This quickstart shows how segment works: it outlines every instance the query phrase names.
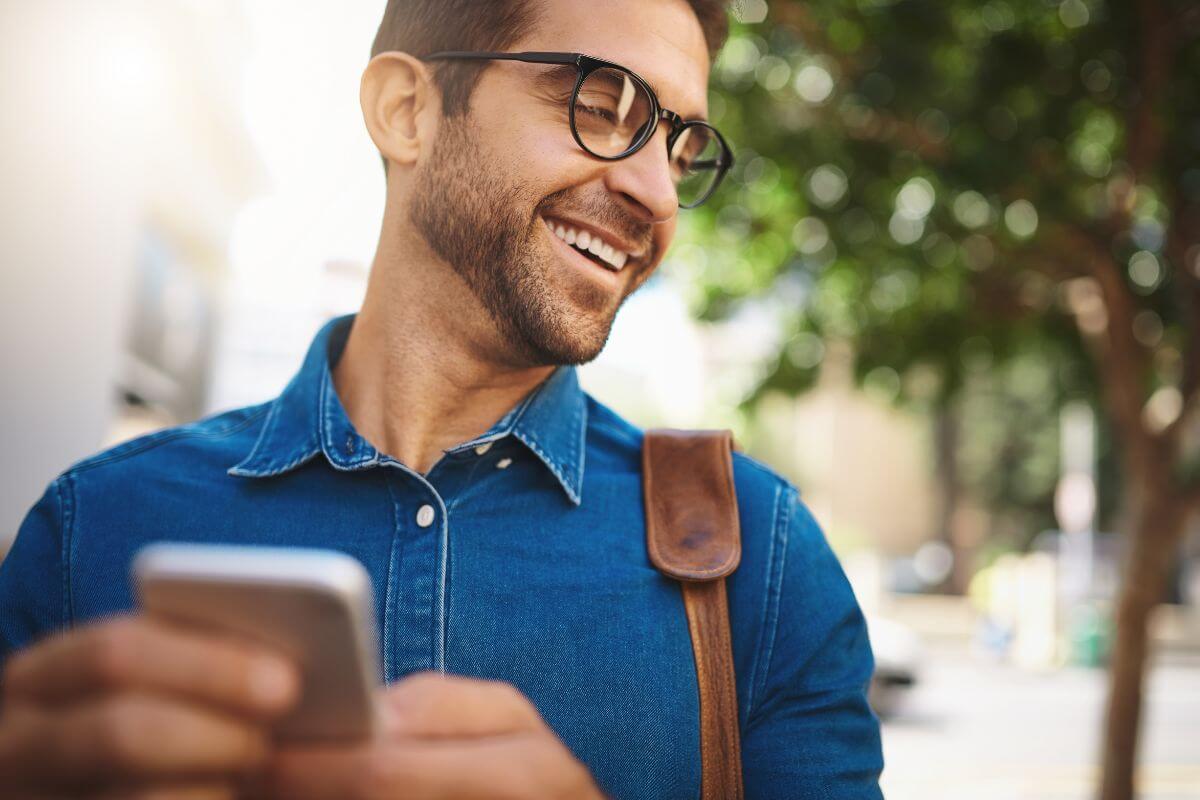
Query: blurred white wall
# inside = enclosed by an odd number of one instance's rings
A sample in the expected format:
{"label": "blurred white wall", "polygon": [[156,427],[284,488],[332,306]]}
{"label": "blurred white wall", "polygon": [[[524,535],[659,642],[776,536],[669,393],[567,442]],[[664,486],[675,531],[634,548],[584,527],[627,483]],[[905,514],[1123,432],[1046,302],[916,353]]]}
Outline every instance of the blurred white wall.
{"label": "blurred white wall", "polygon": [[359,101],[359,83],[386,0],[350,0],[336,4],[294,2],[290,0],[248,0],[239,4],[248,21],[252,50],[241,76],[239,110],[267,179],[239,211],[233,223],[227,258],[230,270],[222,291],[222,318],[216,338],[211,388],[205,404],[209,412],[259,402],[276,395],[296,370],[316,329],[331,316],[357,309],[380,231],[385,187],[381,161],[364,127]]}
{"label": "blurred white wall", "polygon": [[[122,106],[125,69],[109,67],[105,39],[87,36],[89,27],[103,23],[95,5],[49,0],[40,3],[7,2],[0,6],[0,98],[6,123],[0,129],[0,295],[5,298],[0,323],[0,361],[5,387],[0,399],[3,446],[0,450],[0,530],[11,536],[25,510],[49,480],[69,462],[87,454],[104,435],[111,408],[110,378],[116,369],[137,233],[141,187],[126,137],[136,136]],[[69,16],[78,22],[63,26]]]}
{"label": "blurred white wall", "polygon": [[193,270],[210,284],[219,279],[231,216],[255,171],[247,159],[226,78],[240,45],[235,5],[227,2],[0,0],[0,299],[0,368],[4,377],[0,403],[0,549],[3,554],[22,517],[51,479],[71,463],[97,450],[113,425],[114,385],[123,368],[135,264],[147,229],[172,239]]}

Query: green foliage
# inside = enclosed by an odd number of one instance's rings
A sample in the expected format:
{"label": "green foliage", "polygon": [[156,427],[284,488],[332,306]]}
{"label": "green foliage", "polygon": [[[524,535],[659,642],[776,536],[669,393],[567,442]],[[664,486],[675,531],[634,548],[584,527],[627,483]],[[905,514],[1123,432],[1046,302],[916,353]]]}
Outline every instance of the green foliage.
{"label": "green foliage", "polygon": [[[897,399],[930,407],[957,402],[984,352],[1012,413],[963,420],[1008,425],[996,442],[1022,428],[1022,388],[1011,383],[1006,365],[1034,365],[1045,377],[1038,400],[1048,436],[1053,437],[1055,411],[1066,398],[1098,399],[1097,379],[1071,309],[1069,282],[1080,275],[1076,234],[1097,241],[1124,265],[1138,308],[1139,341],[1160,353],[1146,389],[1176,381],[1186,321],[1174,296],[1176,272],[1196,265],[1171,262],[1164,240],[1174,201],[1200,198],[1200,62],[1197,15],[1180,15],[1191,26],[1170,83],[1166,144],[1153,172],[1142,172],[1130,193],[1129,127],[1142,96],[1138,4],[1082,0],[884,0],[774,2],[765,24],[737,27],[714,70],[711,116],[733,144],[738,162],[728,184],[688,222],[675,266],[694,284],[696,313],[708,319],[724,318],[748,302],[772,307],[783,332],[778,357],[759,391],[801,392],[812,385],[821,365],[822,341],[841,340],[853,345],[858,379],[892,386]],[[1037,499],[1046,507],[1055,472],[1042,470]],[[996,489],[1008,502],[1028,500],[1029,486]],[[1002,469],[1006,462],[999,451],[983,464]],[[1113,204],[1132,197],[1128,216]]]}

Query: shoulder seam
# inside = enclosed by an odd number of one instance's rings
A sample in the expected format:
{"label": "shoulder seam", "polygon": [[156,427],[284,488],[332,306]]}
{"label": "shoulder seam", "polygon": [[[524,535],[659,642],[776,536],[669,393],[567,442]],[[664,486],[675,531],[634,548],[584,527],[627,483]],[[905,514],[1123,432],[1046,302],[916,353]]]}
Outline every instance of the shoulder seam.
{"label": "shoulder seam", "polygon": [[753,468],[757,471],[769,477],[779,484],[794,491],[799,494],[798,488],[793,485],[791,481],[777,471],[745,453],[734,450],[734,457],[735,461],[739,461]]}
{"label": "shoulder seam", "polygon": [[618,432],[623,432],[621,425],[630,432],[642,433],[643,429],[623,417],[615,411],[589,394],[585,393],[586,404],[594,407],[596,413],[589,413],[589,425],[596,424]]}
{"label": "shoulder seam", "polygon": [[796,491],[788,482],[781,480],[777,484],[773,527],[767,561],[765,596],[763,606],[762,632],[752,671],[747,703],[746,724],[747,730],[757,710],[756,703],[766,685],[770,671],[776,638],[781,604],[782,585],[790,530],[791,495],[796,496]]}
{"label": "shoulder seam", "polygon": [[[636,437],[632,431],[622,429],[604,420],[594,420],[589,415],[589,423],[588,427],[609,433],[632,442],[636,442]],[[642,433],[639,429],[636,433]]]}
{"label": "shoulder seam", "polygon": [[73,485],[73,478],[67,473],[54,481],[59,503],[60,553],[61,589],[61,598],[60,627],[65,628],[72,624],[74,619],[72,589],[72,556],[75,512],[74,505],[75,494]]}
{"label": "shoulder seam", "polygon": [[195,423],[171,427],[126,443],[126,446],[118,445],[108,452],[80,461],[68,469],[65,474],[78,474],[103,465],[128,458],[158,446],[178,439],[191,437],[212,439],[221,438],[241,431],[262,416],[275,402],[270,401],[252,409],[243,420],[231,426],[212,431],[201,428]]}

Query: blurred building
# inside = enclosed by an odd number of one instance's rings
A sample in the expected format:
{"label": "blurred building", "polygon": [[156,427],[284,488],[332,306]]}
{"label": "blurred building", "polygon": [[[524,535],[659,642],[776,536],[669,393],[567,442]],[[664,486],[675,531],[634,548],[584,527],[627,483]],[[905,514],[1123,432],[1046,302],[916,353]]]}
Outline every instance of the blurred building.
{"label": "blurred building", "polygon": [[4,447],[0,460],[0,552],[4,551],[22,516],[50,480],[72,462],[98,449],[112,435],[115,410],[130,401],[152,420],[166,421],[197,415],[204,397],[211,332],[233,218],[264,177],[239,111],[240,70],[248,54],[248,29],[237,1],[162,3],[134,0],[99,3],[43,0],[0,3],[0,96],[7,124],[0,128],[0,278],[4,300],[0,360],[7,378],[0,402]]}

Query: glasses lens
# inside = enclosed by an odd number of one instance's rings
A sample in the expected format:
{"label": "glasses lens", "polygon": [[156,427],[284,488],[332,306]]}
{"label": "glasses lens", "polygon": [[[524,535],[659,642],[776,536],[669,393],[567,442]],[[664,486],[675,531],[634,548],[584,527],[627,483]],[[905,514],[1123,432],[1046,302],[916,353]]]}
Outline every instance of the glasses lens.
{"label": "glasses lens", "polygon": [[691,123],[682,128],[672,144],[669,156],[672,174],[676,182],[680,205],[686,208],[701,204],[715,189],[724,172],[728,159],[728,154],[716,131],[704,123]]}
{"label": "glasses lens", "polygon": [[623,155],[640,141],[650,123],[652,112],[652,102],[646,89],[625,72],[610,68],[600,68],[589,74],[580,87],[574,102],[574,121],[576,133],[584,147],[594,155],[607,158]]}

